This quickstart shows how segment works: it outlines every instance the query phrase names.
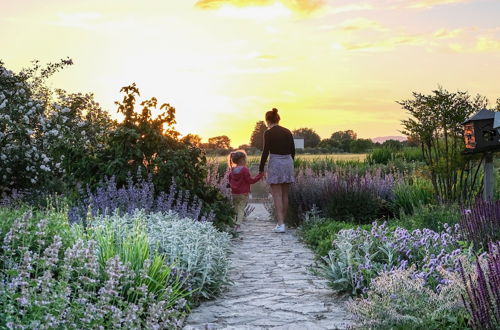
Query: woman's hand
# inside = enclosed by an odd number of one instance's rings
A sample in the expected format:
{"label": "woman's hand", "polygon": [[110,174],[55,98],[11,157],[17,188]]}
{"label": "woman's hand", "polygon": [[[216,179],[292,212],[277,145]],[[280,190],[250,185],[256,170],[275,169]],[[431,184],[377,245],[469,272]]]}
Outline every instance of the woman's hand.
{"label": "woman's hand", "polygon": [[259,175],[261,175],[261,178],[265,178],[266,176],[266,172],[260,172]]}

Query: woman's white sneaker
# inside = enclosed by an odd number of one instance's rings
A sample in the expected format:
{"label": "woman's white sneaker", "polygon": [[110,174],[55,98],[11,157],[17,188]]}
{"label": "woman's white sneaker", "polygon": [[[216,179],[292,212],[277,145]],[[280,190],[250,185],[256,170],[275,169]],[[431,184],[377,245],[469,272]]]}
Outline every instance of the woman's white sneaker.
{"label": "woman's white sneaker", "polygon": [[273,231],[273,232],[278,233],[285,233],[285,225],[283,224],[281,225],[276,225],[276,226]]}

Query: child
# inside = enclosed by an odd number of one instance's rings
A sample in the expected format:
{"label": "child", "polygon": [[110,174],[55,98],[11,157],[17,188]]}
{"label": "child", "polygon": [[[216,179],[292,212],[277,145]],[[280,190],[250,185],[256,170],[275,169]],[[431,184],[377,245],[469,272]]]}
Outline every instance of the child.
{"label": "child", "polygon": [[246,160],[247,156],[244,150],[236,150],[238,151],[231,152],[228,158],[228,164],[231,170],[229,177],[229,184],[231,189],[233,200],[233,204],[237,213],[235,224],[235,230],[240,232],[240,226],[244,219],[244,213],[250,191],[250,184],[253,184],[259,181],[263,177],[263,173],[259,173],[256,177],[252,178],[249,170],[246,166]]}

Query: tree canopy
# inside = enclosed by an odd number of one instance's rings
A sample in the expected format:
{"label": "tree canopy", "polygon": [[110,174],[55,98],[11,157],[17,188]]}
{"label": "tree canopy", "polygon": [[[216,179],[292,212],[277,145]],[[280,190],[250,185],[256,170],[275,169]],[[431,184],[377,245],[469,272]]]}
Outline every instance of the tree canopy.
{"label": "tree canopy", "polygon": [[310,128],[301,128],[293,130],[293,135],[300,137],[304,139],[304,147],[307,148],[313,148],[317,147],[321,140],[320,136],[312,129]]}
{"label": "tree canopy", "polygon": [[261,150],[263,149],[264,137],[264,133],[267,129],[267,127],[264,121],[258,121],[256,124],[251,136],[250,141],[250,146],[258,149]]}

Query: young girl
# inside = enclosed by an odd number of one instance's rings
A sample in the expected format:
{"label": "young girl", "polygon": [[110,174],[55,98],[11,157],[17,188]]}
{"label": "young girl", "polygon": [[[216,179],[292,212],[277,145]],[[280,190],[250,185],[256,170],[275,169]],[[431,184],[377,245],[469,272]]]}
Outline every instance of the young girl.
{"label": "young girl", "polygon": [[260,173],[252,179],[249,169],[246,166],[246,160],[247,156],[244,150],[236,150],[238,151],[231,152],[228,158],[228,163],[231,170],[229,177],[229,186],[230,184],[233,200],[233,204],[237,213],[235,224],[235,230],[240,232],[240,226],[244,219],[244,213],[250,191],[250,185],[259,181],[262,177],[264,173]]}

